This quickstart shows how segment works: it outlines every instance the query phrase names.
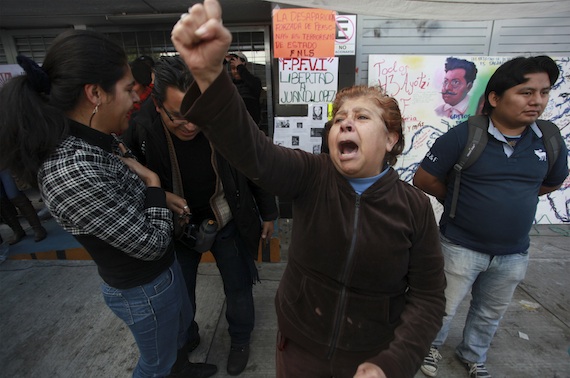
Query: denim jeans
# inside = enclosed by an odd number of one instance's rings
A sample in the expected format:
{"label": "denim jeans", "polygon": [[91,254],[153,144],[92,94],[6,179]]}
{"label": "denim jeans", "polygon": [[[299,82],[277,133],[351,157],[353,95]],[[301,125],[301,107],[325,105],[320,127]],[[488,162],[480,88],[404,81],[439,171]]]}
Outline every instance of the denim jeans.
{"label": "denim jeans", "polygon": [[0,192],[1,190],[0,198],[2,198],[5,194],[8,199],[12,199],[18,196],[22,192],[18,188],[16,183],[9,170],[0,170]]}
{"label": "denim jeans", "polygon": [[465,248],[450,241],[441,234],[441,241],[445,264],[445,274],[447,281],[447,286],[445,290],[446,304],[446,315],[443,319],[443,325],[432,345],[437,347],[442,346],[448,335],[450,324],[460,304],[471,289],[472,298],[463,331],[463,339],[456,349],[456,353],[461,359],[471,362],[485,362],[487,351],[498,327],[499,323],[508,307],[517,286],[524,278],[529,260],[528,252],[516,254],[492,256]]}
{"label": "denim jeans", "polygon": [[187,295],[179,264],[176,260],[170,267],[149,283],[124,290],[120,290],[103,283],[101,289],[106,303],[113,312],[129,326],[140,352],[139,360],[133,372],[133,377],[164,377],[168,375],[177,358],[177,351],[188,341],[188,331],[190,320],[193,316],[192,309]]}
{"label": "denim jeans", "polygon": [[[216,239],[211,249],[222,278],[226,300],[226,316],[229,326],[229,331],[232,345],[244,345],[249,343],[251,333],[254,327],[254,304],[252,290],[253,280],[250,268],[246,259],[253,259],[240,237],[234,222],[232,221],[216,234]],[[186,247],[181,243],[175,242],[175,250],[182,269],[189,297],[195,311],[196,308],[196,295],[195,297],[197,271],[202,255]],[[197,334],[197,327],[194,323],[192,328]],[[198,335],[190,335],[191,338]]]}

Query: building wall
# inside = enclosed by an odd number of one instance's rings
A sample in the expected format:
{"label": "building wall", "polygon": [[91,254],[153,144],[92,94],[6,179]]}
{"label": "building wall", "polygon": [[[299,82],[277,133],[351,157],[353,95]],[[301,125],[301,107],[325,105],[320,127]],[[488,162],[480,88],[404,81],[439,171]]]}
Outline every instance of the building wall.
{"label": "building wall", "polygon": [[357,29],[356,84],[366,84],[368,77],[368,55],[373,54],[453,55],[482,55],[486,56],[503,55],[535,55],[542,54],[554,56],[570,56],[570,13],[559,17],[511,20],[483,21],[461,21],[399,20],[386,19],[375,17],[357,16]]}

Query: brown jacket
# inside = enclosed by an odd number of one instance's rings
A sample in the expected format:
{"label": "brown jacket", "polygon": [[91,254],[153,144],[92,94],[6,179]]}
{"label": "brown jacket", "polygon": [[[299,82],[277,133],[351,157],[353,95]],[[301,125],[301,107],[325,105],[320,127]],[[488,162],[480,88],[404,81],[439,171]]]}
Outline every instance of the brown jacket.
{"label": "brown jacket", "polygon": [[329,358],[333,353],[362,354],[362,362],[368,361],[379,365],[389,377],[413,377],[440,327],[445,308],[443,263],[436,222],[428,198],[419,190],[400,180],[393,168],[361,195],[357,195],[348,181],[336,170],[327,154],[316,155],[273,145],[249,117],[239,95],[226,75],[221,75],[202,95],[195,86],[187,93],[181,109],[188,119],[199,125],[218,151],[257,184],[272,193],[293,199],[293,227],[288,263],[275,298],[279,327],[284,336],[304,346],[318,357]]}

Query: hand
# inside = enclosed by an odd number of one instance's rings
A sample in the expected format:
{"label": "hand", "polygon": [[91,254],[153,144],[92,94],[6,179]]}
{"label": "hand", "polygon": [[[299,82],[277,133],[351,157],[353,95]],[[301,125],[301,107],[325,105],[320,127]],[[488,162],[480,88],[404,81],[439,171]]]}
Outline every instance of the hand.
{"label": "hand", "polygon": [[196,4],[189,8],[188,13],[183,15],[174,27],[171,34],[171,38],[174,46],[192,73],[201,91],[204,92],[223,70],[223,61],[227,52],[232,39],[231,34],[222,24],[220,3],[216,0],[204,0],[204,4]]}
{"label": "hand", "polygon": [[272,221],[264,221],[263,224],[261,237],[263,240],[265,245],[269,242],[274,231],[274,222]]}
{"label": "hand", "polygon": [[133,158],[123,157],[119,157],[129,168],[133,172],[144,182],[147,187],[160,187],[160,180],[158,175],[154,172],[143,165]]}
{"label": "hand", "polygon": [[360,364],[358,368],[356,373],[353,378],[387,378],[383,371],[380,367],[376,365],[371,363],[367,362]]}
{"label": "hand", "polygon": [[244,65],[244,63],[240,58],[233,56],[232,55],[229,62],[231,67],[236,68],[241,65]]}
{"label": "hand", "polygon": [[165,192],[166,194],[166,199],[167,207],[171,210],[173,214],[178,214],[180,223],[181,225],[189,223],[191,214],[191,212],[186,200],[183,198],[173,193],[169,192]]}

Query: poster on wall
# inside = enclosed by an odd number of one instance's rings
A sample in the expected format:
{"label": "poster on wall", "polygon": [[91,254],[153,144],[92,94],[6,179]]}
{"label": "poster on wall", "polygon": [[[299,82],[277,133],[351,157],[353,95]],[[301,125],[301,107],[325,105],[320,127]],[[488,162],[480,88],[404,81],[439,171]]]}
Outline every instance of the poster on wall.
{"label": "poster on wall", "polygon": [[16,64],[9,64],[5,65],[0,65],[0,87],[4,85],[4,83],[11,79],[12,77],[20,75],[24,73],[23,69],[18,65]]}
{"label": "poster on wall", "polygon": [[334,56],[335,47],[336,25],[335,19],[336,15],[335,11],[321,9],[299,8],[292,8],[288,9],[274,9],[272,18],[274,46],[273,53],[275,58],[312,57],[327,57]]}
{"label": "poster on wall", "polygon": [[279,65],[279,103],[284,105],[331,102],[334,100],[337,91],[338,83],[338,58],[331,57],[329,58],[280,58],[278,63]]}
{"label": "poster on wall", "polygon": [[317,103],[308,105],[308,114],[303,117],[274,117],[275,126],[273,138],[274,144],[290,148],[298,149],[317,154],[321,152],[322,137],[327,119],[327,112],[328,104],[324,103],[316,104]]}
{"label": "poster on wall", "polygon": [[[390,95],[397,99],[405,121],[404,130],[406,145],[395,167],[403,180],[410,182],[421,161],[436,139],[451,128],[464,121],[470,116],[479,113],[484,99],[484,91],[489,78],[500,65],[511,58],[506,56],[422,56],[400,55],[369,55],[369,85],[379,85]],[[561,71],[559,79],[552,89],[549,102],[541,118],[550,120],[558,125],[566,144],[570,146],[570,84],[570,58],[554,58]],[[534,222],[542,224],[556,224],[570,221],[570,215],[568,205],[570,190],[570,179],[567,179],[560,189],[540,198]],[[465,85],[452,75],[463,70],[454,71],[452,67],[460,67],[465,69],[465,81],[472,83]],[[432,200],[437,217],[443,212],[440,204]],[[447,63],[448,74],[444,71]]]}

